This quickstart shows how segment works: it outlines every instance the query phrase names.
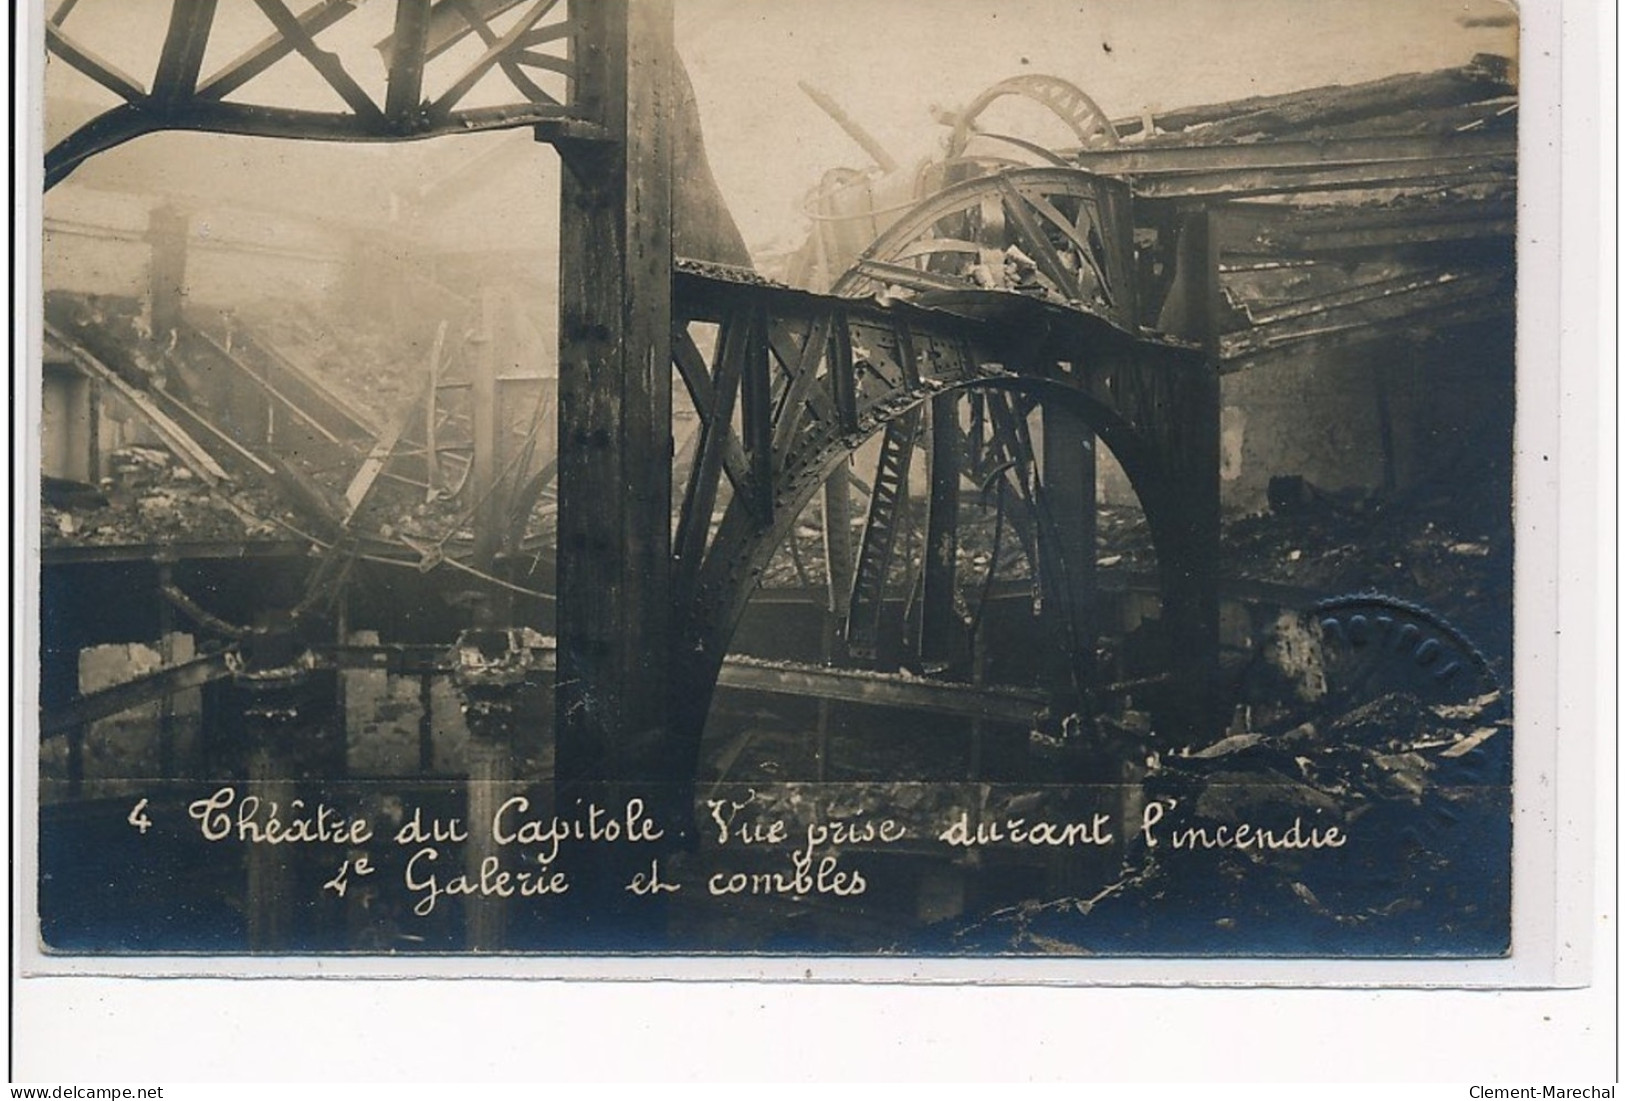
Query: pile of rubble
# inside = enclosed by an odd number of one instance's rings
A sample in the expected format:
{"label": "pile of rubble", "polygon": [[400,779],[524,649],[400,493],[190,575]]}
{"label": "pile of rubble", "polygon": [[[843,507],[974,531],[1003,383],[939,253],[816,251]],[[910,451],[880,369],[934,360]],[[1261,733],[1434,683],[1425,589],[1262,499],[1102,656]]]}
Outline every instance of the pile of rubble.
{"label": "pile of rubble", "polygon": [[263,491],[208,486],[164,448],[131,445],[108,455],[108,474],[95,486],[47,477],[42,482],[42,544],[46,546],[107,546],[206,541],[235,542],[290,539],[290,530],[277,520],[297,526],[297,516]]}

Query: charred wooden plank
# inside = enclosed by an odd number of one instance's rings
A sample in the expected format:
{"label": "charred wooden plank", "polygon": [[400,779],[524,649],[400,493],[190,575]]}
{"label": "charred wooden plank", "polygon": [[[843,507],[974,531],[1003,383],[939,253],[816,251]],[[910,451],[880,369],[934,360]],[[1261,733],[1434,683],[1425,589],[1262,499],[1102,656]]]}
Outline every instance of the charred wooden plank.
{"label": "charred wooden plank", "polygon": [[[1447,106],[1505,96],[1515,91],[1507,58],[1480,53],[1467,65],[1431,73],[1394,75],[1351,85],[1336,85],[1170,110],[1151,116],[1157,130],[1181,135],[1178,140],[1188,141],[1203,131],[1185,133],[1199,127],[1215,135],[1226,135],[1237,126],[1272,127],[1243,132],[1272,132],[1274,128],[1381,116],[1424,105]],[[1120,136],[1143,132],[1142,116],[1113,121]],[[1147,140],[1163,140],[1160,134]]]}

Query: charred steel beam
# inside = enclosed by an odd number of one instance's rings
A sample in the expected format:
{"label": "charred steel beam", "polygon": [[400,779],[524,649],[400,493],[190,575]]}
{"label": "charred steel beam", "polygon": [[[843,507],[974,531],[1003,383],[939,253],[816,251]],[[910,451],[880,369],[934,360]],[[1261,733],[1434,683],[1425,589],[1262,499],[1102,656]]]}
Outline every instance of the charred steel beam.
{"label": "charred steel beam", "polygon": [[[704,375],[703,362],[682,371],[701,420],[699,454],[690,472],[673,546],[679,595],[687,592],[697,574],[711,531],[711,523],[725,457],[732,448],[739,451],[743,474],[743,451],[732,431],[732,420],[756,320],[753,312],[743,312],[723,327],[719,340],[716,374],[708,387],[699,384]],[[740,492],[747,480],[742,476],[736,483],[735,493]],[[689,361],[688,355],[678,356],[679,365]]]}
{"label": "charred steel beam", "polygon": [[167,109],[194,93],[206,48],[218,0],[175,0],[166,37],[154,80],[152,101],[159,109]]}
{"label": "charred steel beam", "polygon": [[956,578],[961,471],[965,462],[958,418],[958,395],[950,394],[931,399],[929,406],[929,490],[917,652],[927,667],[946,665],[958,652],[963,625],[956,610]]}
{"label": "charred steel beam", "polygon": [[942,275],[928,271],[923,271],[901,264],[867,258],[859,258],[851,269],[884,285],[895,285],[922,292],[963,290],[968,285],[963,278]]}
{"label": "charred steel beam", "polygon": [[830,336],[832,326],[830,317],[820,315],[810,322],[804,342],[797,349],[782,323],[770,324],[769,342],[790,376],[771,443],[773,448],[782,449],[788,444],[800,423],[804,411],[833,420],[836,412],[824,391],[817,387],[819,362],[828,360]]}
{"label": "charred steel beam", "polygon": [[672,185],[675,53],[672,0],[600,0],[581,11],[583,41],[573,93],[581,115],[609,131],[611,143],[561,143],[558,580],[559,689],[556,694],[558,778],[562,789],[609,780],[650,781],[664,786],[694,776],[699,745],[677,745],[671,735],[673,652],[671,582]]}
{"label": "charred steel beam", "polygon": [[753,503],[753,510],[764,524],[771,522],[774,499],[773,475],[774,463],[774,425],[772,417],[772,359],[769,348],[768,321],[766,314],[758,311],[752,319],[740,383],[741,422],[750,473],[746,492]]}
{"label": "charred steel beam", "polygon": [[1059,406],[1045,406],[1042,411],[1042,482],[1041,511],[1055,546],[1045,561],[1049,567],[1048,590],[1053,599],[1045,604],[1056,634],[1063,644],[1059,658],[1063,683],[1069,681],[1082,693],[1092,681],[1094,662],[1095,614],[1096,504],[1095,490],[1096,466],[1093,438],[1086,425],[1074,414]]}
{"label": "charred steel beam", "polygon": [[[824,371],[813,383],[835,415],[813,410],[812,390],[797,410],[781,399],[776,417],[793,426],[775,437],[775,516],[764,526],[739,497],[728,506],[706,549],[690,599],[678,601],[675,667],[684,679],[684,693],[674,698],[675,729],[697,743],[730,635],[774,548],[787,537],[799,511],[873,431],[882,431],[884,460],[869,501],[871,514],[845,620],[855,652],[863,652],[875,602],[869,595],[885,581],[880,544],[897,530],[894,514],[903,494],[902,464],[924,402],[972,386],[992,403],[998,448],[1017,462],[1027,481],[1018,485],[1026,509],[1036,509],[1031,470],[1034,457],[1023,420],[1039,403],[1057,399],[1075,411],[1122,459],[1151,516],[1166,597],[1164,621],[1175,644],[1177,704],[1163,717],[1170,732],[1207,724],[1217,639],[1215,580],[1218,492],[1218,381],[1211,334],[1216,259],[1206,218],[1192,217],[1181,255],[1183,298],[1191,304],[1178,341],[1131,336],[1101,317],[1024,295],[984,290],[885,303],[798,291],[748,275],[679,263],[673,285],[684,317],[714,321],[761,308],[780,330],[808,331],[816,318],[829,317],[832,328]],[[774,357],[786,377],[796,350],[782,338]],[[828,532],[847,530],[834,508],[826,508]],[[1041,525],[1026,515],[1028,544],[1035,546]],[[773,391],[788,393],[795,380],[781,376]],[[1009,464],[991,472],[1009,478]]]}
{"label": "charred steel beam", "polygon": [[[1250,323],[1224,333],[1223,338],[1238,337],[1264,326],[1325,315],[1341,308],[1398,296],[1437,285],[1458,283],[1467,279],[1470,285],[1482,289],[1487,274],[1469,269],[1434,268],[1408,271],[1390,278],[1359,283],[1327,293],[1257,306],[1248,305],[1241,307]],[[1493,276],[1487,276],[1490,286],[1498,280]],[[1318,327],[1317,323],[1311,322],[1309,328]]]}
{"label": "charred steel beam", "polygon": [[[708,422],[715,419],[709,411],[720,407],[717,389],[718,380],[731,383],[737,382],[737,375],[732,366],[724,373],[720,353],[715,374],[708,369],[703,355],[687,329],[680,328],[673,333],[673,358],[701,422],[700,433],[696,442],[702,446],[711,435],[720,435],[723,448],[721,463],[736,491],[741,493],[748,477],[747,462],[743,447],[730,425],[724,425],[713,433],[708,430]],[[732,401],[732,396],[728,400],[728,413],[731,417]],[[724,342],[723,347],[734,347]]]}
{"label": "charred steel beam", "polygon": [[1029,408],[1019,407],[1018,396],[1004,391],[986,394],[985,405],[992,433],[989,463],[996,472],[998,480],[1008,487],[1019,507],[1007,514],[1034,577],[1041,578],[1045,571],[1039,540],[1042,530],[1037,521],[1037,505],[1033,495],[1032,472],[1035,458],[1025,427]]}
{"label": "charred steel beam", "polygon": [[331,141],[380,142],[425,139],[442,135],[539,125],[570,118],[572,109],[556,104],[530,103],[458,110],[407,132],[400,132],[379,115],[375,120],[348,113],[314,111],[257,105],[192,100],[178,113],[160,113],[138,104],[126,104],[96,117],[58,143],[45,156],[45,186],[48,191],[90,157],[148,133],[164,130],[189,130],[262,137]]}
{"label": "charred steel beam", "polygon": [[1067,268],[1045,230],[1039,224],[1025,198],[1005,176],[998,176],[996,180],[1004,201],[1003,205],[1027,251],[1032,254],[1040,271],[1069,299],[1079,299],[1082,295],[1077,276]]}
{"label": "charred steel beam", "polygon": [[[961,240],[957,224],[977,216],[988,201],[1002,203],[1012,230],[1057,290],[1076,301],[1078,310],[1096,314],[1130,333],[1138,330],[1132,288],[1132,219],[1128,184],[1074,168],[1018,168],[953,184],[911,208],[869,245],[855,265],[833,283],[834,294],[852,297],[870,295],[897,279],[896,265],[951,257],[957,262],[986,248],[1002,249],[1011,241],[1002,234],[976,241]],[[925,275],[916,277],[914,289],[933,294],[969,289],[970,283],[942,284]],[[1079,260],[1077,274],[1062,259],[1049,230],[1064,232]],[[1059,211],[1070,203],[1078,211],[1079,225]],[[883,267],[864,270],[867,261],[878,261]],[[1084,269],[1088,269],[1090,288],[1082,287]]]}
{"label": "charred steel beam", "polygon": [[[235,344],[270,363],[281,378],[282,385],[301,394],[314,415],[321,417],[329,430],[342,437],[369,439],[376,437],[381,429],[373,421],[372,416],[334,388],[309,365],[293,360],[281,349],[257,336],[251,329],[235,328],[233,334]],[[196,326],[201,333],[208,331]]]}
{"label": "charred steel beam", "polygon": [[176,395],[160,390],[152,390],[148,394],[163,411],[192,430],[194,439],[199,435],[205,436],[221,446],[224,452],[210,451],[211,455],[229,456],[241,470],[274,479],[277,469],[250,450],[209,418]]}
{"label": "charred steel beam", "polygon": [[1109,176],[1132,176],[1143,186],[1143,178],[1195,173],[1389,164],[1412,162],[1489,161],[1516,157],[1517,146],[1516,134],[1494,134],[1352,138],[1321,141],[1290,140],[1211,146],[1126,147],[1104,151],[1086,151],[1076,154],[1076,164],[1087,172]]}
{"label": "charred steel beam", "polygon": [[[416,399],[398,410],[393,420],[377,437],[347,486],[343,498],[345,503],[340,522],[347,528],[371,493],[378,479],[393,456],[403,435],[414,418],[426,415],[426,407],[434,391],[436,373],[432,366]],[[430,355],[437,365],[441,355],[441,346],[438,338]]]}
{"label": "charred steel beam", "polygon": [[386,59],[389,71],[384,113],[393,118],[400,118],[410,111],[414,111],[421,105],[423,72],[426,62],[426,43],[429,30],[431,0],[398,0],[394,26]]}
{"label": "charred steel beam", "polygon": [[58,26],[64,23],[73,10],[78,4],[80,0],[61,0],[49,18],[49,23]]}

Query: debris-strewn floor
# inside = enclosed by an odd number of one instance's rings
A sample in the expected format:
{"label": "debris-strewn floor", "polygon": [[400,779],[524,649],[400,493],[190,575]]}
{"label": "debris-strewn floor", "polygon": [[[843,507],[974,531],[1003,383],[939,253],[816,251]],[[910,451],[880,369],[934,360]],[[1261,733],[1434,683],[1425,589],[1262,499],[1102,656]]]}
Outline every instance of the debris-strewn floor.
{"label": "debris-strewn floor", "polygon": [[183,542],[236,542],[289,539],[290,531],[278,519],[298,527],[298,515],[262,489],[207,485],[163,447],[136,445],[113,451],[108,457],[107,473],[98,488],[47,477],[42,490],[42,542],[45,547],[138,545]]}

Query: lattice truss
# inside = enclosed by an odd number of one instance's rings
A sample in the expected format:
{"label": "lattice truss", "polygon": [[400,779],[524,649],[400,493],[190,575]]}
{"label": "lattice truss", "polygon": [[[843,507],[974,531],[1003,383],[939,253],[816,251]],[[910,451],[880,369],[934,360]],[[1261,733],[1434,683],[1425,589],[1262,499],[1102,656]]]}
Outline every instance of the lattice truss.
{"label": "lattice truss", "polygon": [[[999,316],[980,319],[944,310],[804,294],[785,288],[732,284],[706,276],[703,265],[680,264],[675,287],[679,319],[673,342],[674,366],[693,418],[688,432],[677,432],[672,494],[677,510],[673,544],[675,602],[687,637],[683,653],[717,657],[769,560],[822,486],[825,579],[849,649],[857,657],[874,655],[887,589],[919,603],[922,647],[931,622],[967,619],[960,588],[985,588],[995,562],[975,577],[956,577],[956,515],[961,491],[969,485],[1000,502],[1030,577],[1056,582],[1045,548],[1060,545],[1043,448],[1030,435],[1029,424],[1045,393],[1101,410],[1098,430],[1146,499],[1161,557],[1173,558],[1179,547],[1157,539],[1162,519],[1183,508],[1174,491],[1200,482],[1179,442],[1204,409],[1184,392],[1210,374],[1197,350],[1158,344],[1155,353],[1097,317],[1022,295],[1001,296]],[[910,470],[922,461],[930,490],[924,516],[910,502]],[[846,474],[847,460],[870,436],[879,439],[874,467]],[[854,514],[850,486],[868,501],[861,516]]]}
{"label": "lattice truss", "polygon": [[48,93],[105,107],[51,147],[46,158],[46,187],[54,185],[94,154],[146,133],[175,129],[323,140],[405,140],[448,133],[524,126],[571,118],[572,53],[578,28],[567,0],[319,0],[297,10],[284,0],[56,0],[45,22]]}

